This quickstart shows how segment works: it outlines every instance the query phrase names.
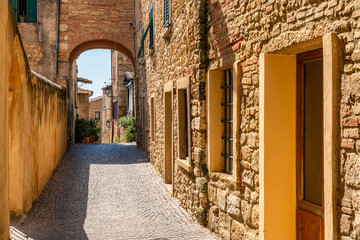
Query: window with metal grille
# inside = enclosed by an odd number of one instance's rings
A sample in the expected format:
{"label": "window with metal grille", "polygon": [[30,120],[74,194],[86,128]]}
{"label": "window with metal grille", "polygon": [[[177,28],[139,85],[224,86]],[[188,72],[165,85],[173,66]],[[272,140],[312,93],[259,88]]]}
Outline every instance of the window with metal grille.
{"label": "window with metal grille", "polygon": [[164,29],[170,25],[170,0],[162,0],[164,1],[163,4],[163,27]]}
{"label": "window with metal grille", "polygon": [[232,92],[233,88],[232,81],[232,73],[231,69],[229,69],[224,71],[224,81],[221,88],[222,88],[223,95],[222,112],[223,116],[222,123],[223,129],[222,136],[222,140],[223,148],[221,156],[222,156],[222,165],[223,171],[230,173],[232,172],[233,162],[233,137],[232,133],[233,129],[233,108],[232,110],[233,102],[233,96]]}
{"label": "window with metal grille", "polygon": [[37,0],[9,0],[9,2],[12,8],[15,17],[18,22],[29,22],[36,23],[37,21]]}

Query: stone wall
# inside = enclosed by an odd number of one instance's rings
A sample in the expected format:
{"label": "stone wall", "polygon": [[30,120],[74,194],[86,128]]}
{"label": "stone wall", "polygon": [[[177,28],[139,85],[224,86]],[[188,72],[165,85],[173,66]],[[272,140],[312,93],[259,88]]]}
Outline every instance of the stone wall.
{"label": "stone wall", "polygon": [[[206,182],[205,152],[206,148],[206,130],[204,126],[206,115],[205,95],[204,95],[206,75],[206,6],[204,1],[172,1],[171,21],[174,27],[168,29],[168,34],[165,38],[162,24],[162,1],[153,1],[154,13],[154,50],[149,50],[149,35],[145,40],[145,59],[138,58],[135,85],[136,97],[137,144],[146,151],[151,161],[162,177],[165,175],[164,162],[164,84],[171,82],[177,87],[177,80],[183,77],[189,77],[191,93],[191,119],[192,147],[193,151],[192,158],[193,173],[188,173],[180,167],[174,168],[174,195],[181,200],[181,205],[194,215],[202,224],[206,225],[207,219],[207,200],[206,189],[201,183]],[[136,55],[139,48],[142,26],[147,27],[149,17],[150,1],[135,1],[135,15],[138,16],[136,30]],[[174,159],[178,157],[177,148],[177,103],[176,93],[174,92],[173,105]],[[150,141],[150,118],[151,114],[150,103],[152,97],[154,98],[155,112],[155,132],[154,141]]]}
{"label": "stone wall", "polygon": [[[103,96],[101,96],[89,100],[89,119],[95,119],[95,113],[96,111],[100,112],[100,119],[97,124],[97,127],[102,127],[102,100]],[[101,133],[100,135],[100,143],[101,141]]]}
{"label": "stone wall", "polygon": [[[341,159],[338,159],[337,225],[339,238],[346,240],[358,238],[360,231],[358,222],[359,208],[359,182],[356,177],[360,172],[359,160],[360,154],[358,150],[360,106],[359,90],[360,50],[359,40],[360,36],[360,1],[343,0],[319,1],[320,0],[224,1],[211,0],[207,1],[171,1],[171,17],[172,29],[168,37],[163,38],[162,17],[162,1],[154,1],[155,41],[154,52],[149,52],[147,36],[145,43],[145,59],[137,58],[136,85],[136,93],[139,97],[136,106],[138,137],[138,143],[146,152],[160,175],[164,177],[164,100],[163,87],[166,82],[172,81],[176,89],[176,80],[184,76],[189,76],[191,83],[191,94],[193,174],[179,167],[175,169],[174,194],[181,202],[182,206],[223,239],[259,239],[259,56],[261,52],[270,53],[295,51],[293,47],[296,46],[298,52],[306,51],[307,47],[329,32],[333,32],[340,38],[341,71],[341,109],[339,122],[341,122]],[[207,173],[204,165],[207,161],[206,124],[201,124],[206,118],[206,103],[202,95],[202,82],[206,82],[206,74],[208,70],[229,68],[234,62],[239,62],[241,71],[240,82],[241,95],[238,100],[240,105],[240,127],[235,139],[238,143],[234,150],[238,159],[236,171],[238,179],[219,173]],[[135,9],[137,18],[136,39],[136,49],[138,52],[142,26],[147,27],[150,3],[142,0],[137,0]],[[155,96],[156,106],[156,132],[155,141],[150,140],[150,98]],[[174,91],[173,105],[174,145],[174,159],[177,159],[177,112],[176,95]],[[142,95],[145,99],[143,108]]]}
{"label": "stone wall", "polygon": [[[126,72],[133,72],[133,65],[130,59],[124,54],[118,51],[112,50],[111,53],[111,70],[112,78],[111,76],[112,92],[112,96],[117,96],[112,99],[113,102],[118,101],[118,118],[126,115],[127,97],[127,91],[124,85],[123,86],[124,74]],[[116,142],[118,137],[120,137],[120,130],[118,127],[118,121],[113,121],[113,133],[114,131],[112,142]]]}
{"label": "stone wall", "polygon": [[55,81],[56,48],[57,8],[57,0],[37,0],[37,23],[18,23],[18,28],[20,32],[24,47],[31,69],[46,77],[47,78]]}
{"label": "stone wall", "polygon": [[59,75],[68,76],[68,63],[73,61],[82,51],[100,47],[122,51],[130,58],[133,59],[133,30],[132,23],[134,19],[134,2],[125,0],[108,0],[104,1],[90,0],[83,1],[81,0],[60,0],[60,25],[59,32],[60,36],[59,49]]}
{"label": "stone wall", "polygon": [[87,93],[78,93],[77,98],[77,111],[78,117],[79,119],[83,118],[88,119],[89,117],[89,94]]}

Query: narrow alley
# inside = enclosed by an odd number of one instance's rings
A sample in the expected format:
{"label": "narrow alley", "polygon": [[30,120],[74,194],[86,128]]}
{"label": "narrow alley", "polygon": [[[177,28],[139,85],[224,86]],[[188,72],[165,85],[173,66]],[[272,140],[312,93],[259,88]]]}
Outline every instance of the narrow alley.
{"label": "narrow alley", "polygon": [[70,149],[55,171],[39,198],[35,201],[32,208],[11,228],[11,239],[153,239],[214,239],[208,230],[199,226],[179,205],[176,200],[170,197],[163,186],[161,178],[156,173],[144,154],[133,144],[79,144]]}

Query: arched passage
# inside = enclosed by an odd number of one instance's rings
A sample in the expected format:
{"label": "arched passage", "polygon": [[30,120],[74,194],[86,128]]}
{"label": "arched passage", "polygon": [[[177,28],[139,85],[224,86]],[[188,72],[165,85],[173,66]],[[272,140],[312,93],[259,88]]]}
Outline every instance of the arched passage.
{"label": "arched passage", "polygon": [[[96,39],[85,41],[80,43],[70,52],[68,60],[69,72],[68,76],[69,102],[69,139],[71,139],[71,143],[75,143],[75,125],[77,109],[77,72],[76,60],[80,54],[86,51],[94,49],[105,49],[114,50],[119,52],[125,55],[131,63],[134,72],[135,66],[135,59],[133,53],[130,49],[120,42],[114,41],[112,40]],[[116,137],[113,132],[117,130],[112,127],[110,131],[111,133],[107,133],[111,143]],[[107,113],[107,115],[112,116],[112,113]],[[116,95],[114,91],[111,95]],[[112,106],[112,102],[108,104]],[[117,102],[115,106],[119,106]],[[125,107],[126,109],[126,102]],[[112,79],[113,82],[113,76]]]}
{"label": "arched passage", "polygon": [[133,54],[131,50],[126,47],[122,44],[111,40],[98,39],[96,40],[92,40],[84,42],[83,42],[78,45],[70,52],[68,62],[69,60],[70,66],[76,58],[83,52],[93,49],[109,49],[116,50],[125,54],[132,62],[135,67],[135,59]]}

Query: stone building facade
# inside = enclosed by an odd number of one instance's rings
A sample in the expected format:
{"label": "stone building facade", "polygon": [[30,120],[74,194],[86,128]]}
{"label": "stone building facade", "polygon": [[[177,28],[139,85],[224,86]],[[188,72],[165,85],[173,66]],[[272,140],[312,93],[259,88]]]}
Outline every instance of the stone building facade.
{"label": "stone building facade", "polygon": [[[206,1],[153,1],[135,0],[136,28],[136,72],[135,83],[137,98],[136,106],[138,146],[145,150],[154,166],[167,184],[172,184],[172,193],[189,213],[223,239],[296,239],[297,231],[296,222],[298,205],[297,186],[297,116],[296,60],[304,53],[319,49],[323,63],[323,105],[323,187],[322,229],[325,239],[355,240],[360,237],[359,213],[359,182],[356,177],[360,171],[358,142],[359,134],[359,106],[360,34],[360,1],[334,0],[225,1],[210,0]],[[229,70],[232,78],[232,148],[233,156],[231,173],[225,173],[221,164],[221,116],[221,103],[220,80],[228,77],[224,73]],[[184,119],[188,119],[190,141],[186,157],[182,156],[184,145]],[[151,21],[150,11],[153,11],[153,46],[150,41],[151,34],[145,30],[144,55],[141,51],[143,31]],[[164,4],[169,4],[170,25],[165,26]],[[187,90],[188,95],[187,111],[184,111],[184,94]]]}
{"label": "stone building facade", "polygon": [[115,50],[111,50],[111,76],[112,96],[116,96],[112,98],[113,108],[117,106],[116,117],[112,119],[112,127],[113,131],[112,138],[112,142],[117,142],[117,139],[120,138],[120,130],[118,127],[118,122],[119,118],[126,115],[127,107],[127,90],[123,83],[125,72],[133,72],[133,65],[130,59],[124,54]]}
{"label": "stone building facade", "polygon": [[[97,127],[102,127],[102,119],[103,121],[102,114],[102,106],[103,96],[100,96],[89,100],[89,111],[88,109],[89,114],[88,118],[90,119],[94,119],[98,120],[97,125]],[[99,140],[101,143],[101,138],[102,134],[100,134],[100,140]]]}
{"label": "stone building facade", "polygon": [[82,118],[87,119],[89,118],[89,98],[92,96],[93,92],[85,89],[78,88],[77,101],[77,118],[80,119]]}
{"label": "stone building facade", "polygon": [[[11,6],[16,6],[13,10],[15,17],[18,21],[18,27],[23,43],[24,47],[31,69],[53,81],[56,81],[57,63],[57,46],[58,36],[55,30],[58,28],[57,14],[59,13],[59,6],[57,0],[37,0],[36,10],[34,14],[34,19],[29,19],[29,17],[24,16],[24,22],[20,22],[20,16],[26,15],[28,11],[24,9],[20,9],[18,0],[10,0]],[[27,8],[33,7],[29,5]]]}

